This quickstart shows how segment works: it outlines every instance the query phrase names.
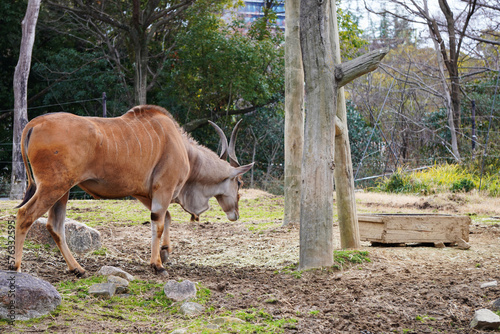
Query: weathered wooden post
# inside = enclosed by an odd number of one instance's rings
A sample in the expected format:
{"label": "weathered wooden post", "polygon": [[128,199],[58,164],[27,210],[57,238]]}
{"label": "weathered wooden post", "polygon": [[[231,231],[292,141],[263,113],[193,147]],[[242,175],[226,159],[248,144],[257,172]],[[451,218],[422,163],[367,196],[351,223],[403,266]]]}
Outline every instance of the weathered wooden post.
{"label": "weathered wooden post", "polygon": [[106,118],[107,116],[107,97],[105,92],[103,92],[102,97],[102,105],[103,115],[102,117]]}
{"label": "weathered wooden post", "polygon": [[[354,177],[352,165],[351,152],[348,133],[347,116],[344,88],[341,86],[338,90],[337,103],[337,123],[343,124],[343,131],[336,131],[335,144],[335,178],[336,200],[339,224],[341,248],[357,248],[361,247],[354,189]],[[331,14],[332,44],[334,51],[334,61],[336,65],[341,63],[340,45],[338,25],[336,11],[336,4],[335,0],[331,0]]]}
{"label": "weathered wooden post", "polygon": [[285,203],[283,226],[300,222],[301,175],[301,167],[303,144],[304,120],[303,106],[304,100],[304,76],[302,64],[302,57],[300,49],[300,26],[299,22],[300,4],[300,0],[286,0],[285,5],[286,24],[285,31],[285,131],[284,135],[285,157],[284,183]]}
{"label": "weathered wooden post", "polygon": [[[335,132],[339,131],[339,148],[343,150],[343,158],[339,160],[344,171],[350,163],[348,147],[347,124],[345,124],[345,112],[343,122],[337,116],[337,100],[339,89],[349,82],[362,75],[377,68],[380,61],[388,51],[374,51],[348,62],[335,65],[334,47],[335,42],[333,20],[336,21],[331,2],[322,0],[301,0],[300,13],[300,38],[305,81],[305,93],[306,97],[304,143],[302,163],[302,179],[300,225],[300,253],[299,266],[301,270],[316,267],[333,265],[333,184],[335,164]],[[350,179],[343,186],[353,193],[345,201],[354,201],[354,188],[352,176],[352,166],[350,166]],[[339,171],[340,178],[345,174]],[[353,230],[349,233],[360,233]],[[335,122],[339,122],[337,128]]]}

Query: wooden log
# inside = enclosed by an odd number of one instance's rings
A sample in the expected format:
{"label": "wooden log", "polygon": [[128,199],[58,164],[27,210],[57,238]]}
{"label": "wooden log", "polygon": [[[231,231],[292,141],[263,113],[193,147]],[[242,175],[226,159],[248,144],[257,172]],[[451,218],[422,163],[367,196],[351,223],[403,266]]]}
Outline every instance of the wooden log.
{"label": "wooden log", "polygon": [[389,51],[389,49],[380,49],[368,53],[354,59],[350,61],[335,65],[335,79],[337,83],[337,87],[342,87],[353,80],[361,76],[378,68],[381,61]]}
{"label": "wooden log", "polygon": [[[345,99],[344,88],[337,85],[336,135],[335,140],[335,169],[334,173],[336,193],[336,201],[338,214],[341,246],[343,248],[357,248],[361,247],[356,206],[354,188],[354,180],[348,130],[346,104]],[[341,61],[339,36],[336,12],[336,5],[334,0],[331,0],[330,16],[331,36],[335,64],[339,65]]]}

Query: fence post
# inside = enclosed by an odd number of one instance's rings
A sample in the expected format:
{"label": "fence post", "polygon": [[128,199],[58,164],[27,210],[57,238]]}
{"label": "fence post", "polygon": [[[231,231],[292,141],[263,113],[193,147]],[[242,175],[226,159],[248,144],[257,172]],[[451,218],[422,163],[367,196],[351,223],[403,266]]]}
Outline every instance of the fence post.
{"label": "fence post", "polygon": [[107,100],[106,94],[107,93],[103,92],[102,97],[102,103],[103,113],[103,117],[106,118],[107,116],[106,100]]}
{"label": "fence post", "polygon": [[475,132],[476,125],[475,112],[476,107],[475,100],[472,100],[471,103],[472,103],[471,110],[471,121],[472,131],[471,135],[472,141],[472,157],[474,160],[475,153],[474,153],[476,145],[476,140],[477,138]]}

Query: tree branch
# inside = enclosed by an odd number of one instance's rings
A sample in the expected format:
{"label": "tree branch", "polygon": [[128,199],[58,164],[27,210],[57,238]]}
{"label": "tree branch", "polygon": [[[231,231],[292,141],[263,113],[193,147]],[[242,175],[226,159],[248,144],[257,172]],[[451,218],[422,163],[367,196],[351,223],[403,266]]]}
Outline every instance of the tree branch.
{"label": "tree branch", "polygon": [[335,76],[337,84],[339,88],[345,85],[355,79],[361,76],[378,68],[381,61],[389,51],[389,49],[381,49],[373,51],[349,61],[335,66]]}

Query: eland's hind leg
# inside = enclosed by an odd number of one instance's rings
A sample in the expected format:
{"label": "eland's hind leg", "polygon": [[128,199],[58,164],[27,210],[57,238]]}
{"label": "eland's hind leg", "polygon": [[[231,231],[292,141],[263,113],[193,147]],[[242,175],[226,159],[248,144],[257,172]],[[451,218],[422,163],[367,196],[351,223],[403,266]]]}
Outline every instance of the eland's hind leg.
{"label": "eland's hind leg", "polygon": [[172,252],[173,247],[172,247],[170,239],[170,234],[171,216],[169,212],[170,211],[167,211],[165,216],[165,220],[163,232],[163,238],[162,245],[160,251],[160,256],[162,263],[165,263]]}
{"label": "eland's hind leg", "polygon": [[31,199],[20,208],[19,208],[16,219],[15,238],[15,243],[14,266],[11,270],[21,271],[22,254],[24,242],[27,234],[34,221],[40,217],[52,207],[67,190],[63,191],[56,189],[48,189],[42,185],[37,185],[37,190]]}
{"label": "eland's hind leg", "polygon": [[62,254],[68,266],[68,270],[73,273],[78,277],[82,277],[85,273],[85,271],[74,258],[66,243],[64,222],[66,215],[66,207],[69,196],[69,192],[68,192],[62,197],[50,208],[47,223],[47,230],[49,231]]}

